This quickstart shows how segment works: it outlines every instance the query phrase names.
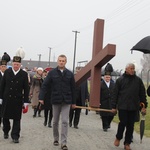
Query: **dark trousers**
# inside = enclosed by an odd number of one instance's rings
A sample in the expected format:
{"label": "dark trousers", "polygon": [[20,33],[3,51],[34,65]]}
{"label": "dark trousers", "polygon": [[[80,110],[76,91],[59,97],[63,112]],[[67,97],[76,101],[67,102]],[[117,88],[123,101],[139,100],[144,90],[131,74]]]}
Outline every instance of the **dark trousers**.
{"label": "dark trousers", "polygon": [[[53,109],[49,110],[44,109],[44,114],[45,120],[44,121],[47,125],[47,120],[50,125],[53,117],[52,110]],[[48,117],[49,115],[49,119]]]}
{"label": "dark trousers", "polygon": [[106,129],[110,128],[110,125],[114,117],[115,116],[101,116],[102,121],[102,125],[103,129]]}
{"label": "dark trousers", "polygon": [[118,125],[118,129],[117,131],[116,138],[120,140],[123,138],[123,134],[126,127],[125,138],[124,144],[130,144],[131,142],[132,137],[134,129],[135,116],[136,116],[137,111],[131,111],[123,110],[119,110],[118,113],[119,119],[120,121]]}
{"label": "dark trousers", "polygon": [[[19,139],[20,135],[20,131],[21,129],[20,124],[20,120],[17,120],[13,119],[13,123],[12,127],[11,134],[12,139]],[[8,134],[11,128],[10,124],[10,120],[5,118],[3,118],[3,130],[4,134]]]}
{"label": "dark trousers", "polygon": [[81,109],[77,108],[75,109],[70,109],[69,119],[69,123],[72,124],[72,120],[74,125],[74,126],[78,126],[80,118]]}
{"label": "dark trousers", "polygon": [[0,125],[1,127],[2,118],[0,116]]}

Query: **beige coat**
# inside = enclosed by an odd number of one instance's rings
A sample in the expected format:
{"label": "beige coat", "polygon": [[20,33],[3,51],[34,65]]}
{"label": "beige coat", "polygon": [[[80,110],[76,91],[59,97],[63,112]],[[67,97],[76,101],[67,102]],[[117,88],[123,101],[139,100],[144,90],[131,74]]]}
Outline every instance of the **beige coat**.
{"label": "beige coat", "polygon": [[30,90],[30,94],[32,98],[31,99],[31,104],[33,108],[36,108],[39,102],[39,98],[38,98],[40,90],[43,80],[40,75],[36,73],[33,77],[33,78]]}

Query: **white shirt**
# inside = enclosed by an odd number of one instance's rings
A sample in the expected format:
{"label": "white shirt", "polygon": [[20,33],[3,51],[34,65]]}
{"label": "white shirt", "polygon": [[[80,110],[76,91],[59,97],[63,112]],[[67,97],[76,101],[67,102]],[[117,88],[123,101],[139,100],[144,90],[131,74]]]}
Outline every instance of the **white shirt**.
{"label": "white shirt", "polygon": [[1,70],[0,71],[3,77],[4,74]]}
{"label": "white shirt", "polygon": [[105,81],[106,84],[109,89],[110,83],[110,81],[108,82]]}
{"label": "white shirt", "polygon": [[18,71],[16,71],[12,68],[14,75],[16,75],[20,70],[20,67]]}

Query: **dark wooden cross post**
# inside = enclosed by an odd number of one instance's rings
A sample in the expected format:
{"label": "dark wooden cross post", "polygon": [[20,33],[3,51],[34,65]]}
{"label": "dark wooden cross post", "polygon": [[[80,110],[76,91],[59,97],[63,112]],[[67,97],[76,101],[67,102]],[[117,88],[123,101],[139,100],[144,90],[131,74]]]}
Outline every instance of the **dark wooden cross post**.
{"label": "dark wooden cross post", "polygon": [[76,84],[80,84],[84,81],[91,77],[90,86],[90,106],[93,107],[99,107],[100,99],[100,89],[101,71],[101,67],[104,65],[111,59],[115,56],[116,50],[116,45],[110,44],[108,44],[103,50],[103,40],[104,24],[104,20],[98,19],[95,21],[94,28],[93,46],[93,49],[92,60],[83,68],[75,75],[75,78]]}

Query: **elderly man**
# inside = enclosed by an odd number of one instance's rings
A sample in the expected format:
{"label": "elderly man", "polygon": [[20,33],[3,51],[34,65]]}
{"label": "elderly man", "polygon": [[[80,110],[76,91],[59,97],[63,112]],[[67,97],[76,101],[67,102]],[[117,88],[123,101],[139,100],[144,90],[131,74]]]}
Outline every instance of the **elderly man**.
{"label": "elderly man", "polygon": [[21,125],[20,125],[22,113],[22,109],[25,103],[28,103],[28,96],[29,90],[28,81],[28,77],[27,73],[20,68],[21,66],[21,57],[17,56],[14,56],[13,59],[12,66],[13,67],[6,70],[3,77],[1,81],[0,88],[0,98],[2,102],[2,114],[1,114],[3,118],[3,125],[4,139],[8,139],[9,135],[9,132],[11,128],[9,119],[13,119],[13,124],[11,132],[11,137],[14,143],[19,143],[19,139],[20,135]]}
{"label": "elderly man", "polygon": [[[130,146],[133,133],[134,127],[135,118],[141,102],[145,104],[145,107],[147,107],[147,104],[146,93],[144,85],[142,81],[135,73],[135,65],[132,63],[130,63],[126,65],[125,72],[121,77],[116,80],[113,97],[112,104],[112,111],[116,113],[116,109],[118,109],[119,122],[115,142],[114,140],[114,145],[117,146],[121,145],[120,144],[120,140],[124,137],[123,136],[124,131],[126,127],[126,130],[124,144],[124,148],[125,150],[129,150],[131,149]],[[146,113],[146,109],[144,107],[141,111],[144,113]]]}

